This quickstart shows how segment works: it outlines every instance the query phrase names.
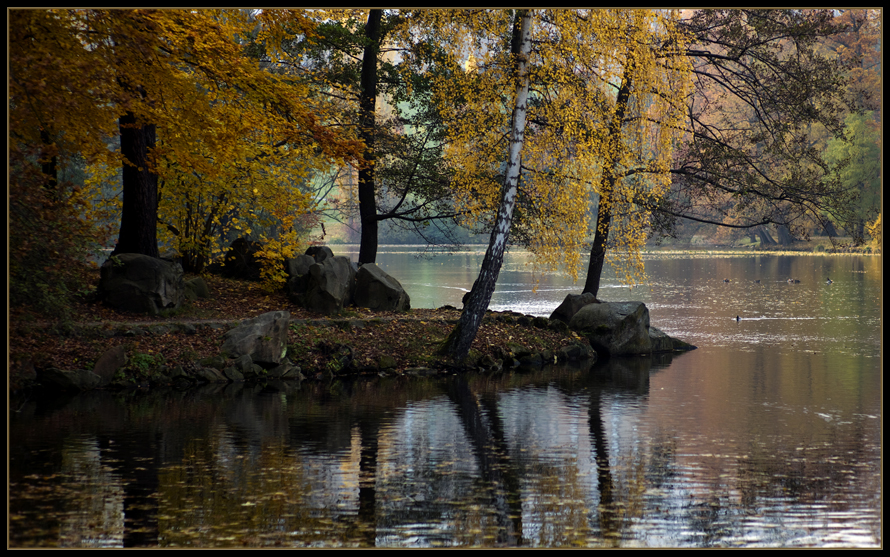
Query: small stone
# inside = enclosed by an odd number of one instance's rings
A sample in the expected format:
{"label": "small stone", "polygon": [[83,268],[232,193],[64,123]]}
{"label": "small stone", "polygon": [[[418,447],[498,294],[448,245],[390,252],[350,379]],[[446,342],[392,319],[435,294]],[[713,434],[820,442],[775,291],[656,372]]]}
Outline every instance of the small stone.
{"label": "small stone", "polygon": [[407,375],[420,376],[427,376],[436,375],[438,372],[434,369],[429,368],[425,367],[413,367],[411,368],[407,368],[404,373]]}

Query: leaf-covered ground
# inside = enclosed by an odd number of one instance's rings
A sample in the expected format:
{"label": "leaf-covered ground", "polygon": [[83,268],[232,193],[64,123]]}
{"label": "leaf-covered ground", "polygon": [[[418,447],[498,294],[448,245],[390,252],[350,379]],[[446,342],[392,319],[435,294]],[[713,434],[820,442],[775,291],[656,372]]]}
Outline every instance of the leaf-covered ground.
{"label": "leaf-covered ground", "polygon": [[[118,312],[86,297],[78,300],[72,308],[72,320],[62,324],[24,308],[11,308],[10,313],[9,352],[10,387],[15,389],[27,384],[38,368],[91,369],[99,357],[111,347],[124,344],[130,358],[137,354],[149,356],[157,362],[161,356],[167,365],[184,364],[199,358],[218,354],[225,331],[239,321],[271,311],[286,310],[296,322],[290,329],[288,358],[303,369],[307,377],[327,371],[339,372],[331,362],[350,349],[355,369],[385,367],[388,373],[400,373],[411,367],[443,368],[448,363],[433,353],[451,331],[461,312],[455,308],[415,309],[405,313],[377,312],[353,307],[334,317],[316,315],[290,302],[283,292],[266,292],[256,283],[205,275],[212,297],[190,303],[172,315],[154,317]],[[472,349],[477,356],[488,354],[498,357],[519,346],[538,352],[557,349],[580,340],[573,333],[537,327],[517,316],[487,319],[478,334]],[[154,327],[188,322],[196,328],[190,333]],[[98,281],[98,271],[88,276],[93,289]]]}

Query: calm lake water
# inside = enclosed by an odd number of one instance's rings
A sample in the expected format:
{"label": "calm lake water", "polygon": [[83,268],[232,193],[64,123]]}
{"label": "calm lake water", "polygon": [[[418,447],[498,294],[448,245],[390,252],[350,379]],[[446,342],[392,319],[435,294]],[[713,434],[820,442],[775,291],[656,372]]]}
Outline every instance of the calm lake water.
{"label": "calm lake water", "polygon": [[[629,289],[607,274],[599,298],[608,301],[642,300],[649,308],[653,325],[700,348],[678,356],[621,358],[587,368],[561,367],[526,373],[360,381],[257,387],[234,385],[187,392],[87,393],[68,398],[9,401],[9,545],[17,546],[110,547],[130,546],[439,547],[464,546],[594,547],[876,547],[882,545],[882,372],[881,355],[882,261],[881,257],[688,254],[659,253],[645,257],[648,283]],[[410,247],[383,248],[377,261],[409,290],[413,307],[457,306],[477,275],[483,248],[422,260]],[[509,254],[491,307],[545,316],[579,286],[559,274],[541,276],[536,291],[525,254]]]}

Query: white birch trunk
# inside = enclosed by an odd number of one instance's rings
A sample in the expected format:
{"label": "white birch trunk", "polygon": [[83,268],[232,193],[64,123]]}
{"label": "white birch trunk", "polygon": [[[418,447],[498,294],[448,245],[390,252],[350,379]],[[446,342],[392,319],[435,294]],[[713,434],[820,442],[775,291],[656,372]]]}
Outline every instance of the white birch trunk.
{"label": "white birch trunk", "polygon": [[520,164],[526,124],[529,81],[527,67],[531,44],[531,11],[522,11],[520,27],[520,39],[516,65],[517,88],[512,118],[512,125],[503,195],[489,243],[478,277],[474,284],[456,329],[447,342],[446,349],[456,363],[461,363],[466,357],[475,338],[495,288],[507,244],[520,177]]}

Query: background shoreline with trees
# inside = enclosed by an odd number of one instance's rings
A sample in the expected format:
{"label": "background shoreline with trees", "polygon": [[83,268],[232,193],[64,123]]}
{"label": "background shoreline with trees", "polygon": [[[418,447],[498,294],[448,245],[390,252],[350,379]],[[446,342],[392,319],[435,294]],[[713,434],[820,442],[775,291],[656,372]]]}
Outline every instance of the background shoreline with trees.
{"label": "background shoreline with trees", "polygon": [[[539,254],[542,270],[566,263],[577,272],[585,245],[593,249],[583,291],[596,293],[603,262],[610,253],[626,262],[656,237],[708,237],[716,243],[791,244],[795,238],[849,236],[851,245],[881,245],[881,12],[874,10],[694,10],[684,11],[580,10],[426,10],[9,10],[9,304],[41,307],[49,314],[59,313],[80,289],[72,269],[117,237],[114,253],[141,253],[157,258],[160,248],[175,250],[188,272],[203,273],[235,236],[260,241],[265,280],[273,286],[287,280],[281,264],[324,234],[324,215],[357,215],[361,241],[359,262],[374,262],[384,223],[403,236],[453,246],[491,232],[500,203],[509,134],[497,130],[513,103],[509,62],[495,61],[494,54],[521,59],[513,30],[523,16],[536,26],[528,71],[531,75],[529,137],[554,148],[523,153],[514,221],[503,236]],[[357,176],[355,192],[341,180],[339,203],[332,194],[335,176]],[[681,85],[684,64],[690,65],[689,96]],[[653,177],[671,175],[662,191]],[[651,23],[628,25],[632,17]],[[660,24],[665,34],[650,34]]]}

